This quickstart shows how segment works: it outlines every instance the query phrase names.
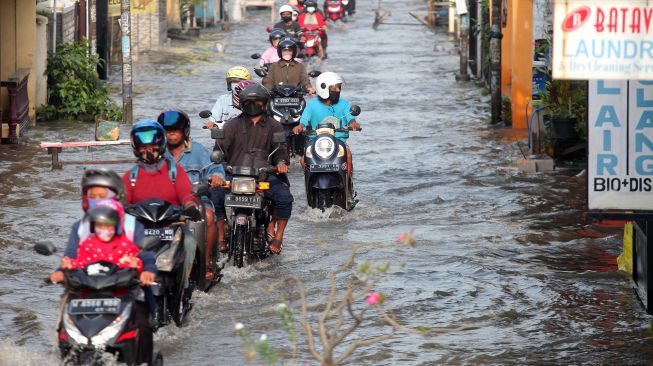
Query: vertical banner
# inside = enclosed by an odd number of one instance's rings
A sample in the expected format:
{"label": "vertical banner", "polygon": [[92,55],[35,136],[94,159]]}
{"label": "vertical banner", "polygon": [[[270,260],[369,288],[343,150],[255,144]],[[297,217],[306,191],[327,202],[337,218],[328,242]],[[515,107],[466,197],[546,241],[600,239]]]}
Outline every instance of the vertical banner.
{"label": "vertical banner", "polygon": [[589,83],[588,119],[589,127],[588,188],[588,209],[639,210],[653,210],[653,82],[637,80],[624,81],[620,80],[594,80]]}

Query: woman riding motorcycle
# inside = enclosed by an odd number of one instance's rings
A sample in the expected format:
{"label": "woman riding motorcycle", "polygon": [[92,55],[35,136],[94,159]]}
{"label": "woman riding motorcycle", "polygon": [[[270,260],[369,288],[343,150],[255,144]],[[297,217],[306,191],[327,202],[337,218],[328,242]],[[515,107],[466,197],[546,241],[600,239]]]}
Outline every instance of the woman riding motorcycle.
{"label": "woman riding motorcycle", "polygon": [[323,52],[322,60],[327,58],[327,44],[328,44],[326,31],[327,25],[324,19],[324,15],[318,10],[317,0],[306,0],[304,4],[305,6],[305,12],[300,15],[297,21],[304,31],[312,29],[319,29],[320,31],[321,45]]}
{"label": "woman riding motorcycle", "polygon": [[278,46],[282,39],[287,36],[285,30],[281,29],[275,27],[269,34],[269,39],[271,46],[265,50],[260,59],[259,63],[260,67],[268,66],[278,61],[279,59],[277,50]]}
{"label": "woman riding motorcycle", "polygon": [[298,47],[295,41],[290,38],[284,38],[279,44],[277,50],[280,60],[270,66],[267,75],[263,78],[262,83],[268,90],[272,90],[273,86],[282,84],[286,85],[301,86],[305,87],[309,93],[314,93],[314,89],[311,85],[309,77],[303,64],[299,63],[294,59],[297,55],[298,51]]}

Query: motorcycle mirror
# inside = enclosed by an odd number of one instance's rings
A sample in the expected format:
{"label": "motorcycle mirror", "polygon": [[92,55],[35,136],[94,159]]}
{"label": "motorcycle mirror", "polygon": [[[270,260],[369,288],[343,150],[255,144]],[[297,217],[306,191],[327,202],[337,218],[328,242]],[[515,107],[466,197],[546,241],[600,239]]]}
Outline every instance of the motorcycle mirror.
{"label": "motorcycle mirror", "polygon": [[214,139],[224,139],[224,130],[219,127],[216,126],[216,127],[211,128],[211,138]]}
{"label": "motorcycle mirror", "polygon": [[361,108],[357,105],[352,105],[350,108],[350,113],[352,116],[356,116],[360,115],[361,111]]}
{"label": "motorcycle mirror", "polygon": [[277,132],[273,134],[273,143],[282,143],[286,142],[286,133],[284,132]]}
{"label": "motorcycle mirror", "polygon": [[161,240],[159,237],[155,236],[145,236],[135,244],[143,250],[148,251],[152,250],[156,248],[160,245]]}
{"label": "motorcycle mirror", "polygon": [[38,254],[46,256],[49,256],[53,254],[57,251],[56,247],[50,242],[39,242],[34,245],[34,249]]}
{"label": "motorcycle mirror", "polygon": [[212,115],[211,111],[207,110],[204,110],[200,112],[199,115],[201,118],[208,118]]}
{"label": "motorcycle mirror", "polygon": [[258,53],[253,53],[250,57],[253,59],[260,59],[261,55]]}
{"label": "motorcycle mirror", "polygon": [[274,26],[267,26],[266,29],[267,32],[270,33],[271,33],[274,28],[272,27]]}
{"label": "motorcycle mirror", "polygon": [[210,159],[212,163],[217,164],[221,164],[223,161],[223,152],[219,150],[214,150],[211,154]]}
{"label": "motorcycle mirror", "polygon": [[192,191],[193,195],[200,197],[200,196],[204,196],[208,195],[209,189],[209,188],[208,184],[204,183],[197,183],[199,184],[194,184],[192,187]]}
{"label": "motorcycle mirror", "polygon": [[315,70],[311,71],[307,74],[311,77],[314,78],[318,77],[321,73],[321,71]]}
{"label": "motorcycle mirror", "polygon": [[265,77],[267,74],[268,73],[264,70],[259,68],[255,68],[254,70],[256,74],[260,77]]}

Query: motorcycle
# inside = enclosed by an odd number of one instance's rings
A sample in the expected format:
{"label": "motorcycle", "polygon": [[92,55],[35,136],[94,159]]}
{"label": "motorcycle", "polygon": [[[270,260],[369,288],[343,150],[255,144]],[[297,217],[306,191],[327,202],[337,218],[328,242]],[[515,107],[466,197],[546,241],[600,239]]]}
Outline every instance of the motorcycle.
{"label": "motorcycle", "polygon": [[299,120],[306,104],[304,97],[306,94],[303,88],[290,85],[275,85],[271,91],[272,97],[268,105],[268,115],[273,117],[277,121],[281,123],[284,129],[288,146],[288,162],[292,156],[302,156],[304,151],[306,140],[303,135],[296,135],[292,133],[292,129],[299,124]]}
{"label": "motorcycle", "polygon": [[[125,212],[132,215],[145,226],[145,235],[160,240],[151,240],[145,249],[155,252],[158,273],[157,284],[150,287],[156,299],[155,329],[169,324],[171,320],[179,327],[183,324],[192,307],[190,300],[194,289],[195,282],[190,280],[189,275],[193,267],[197,245],[195,236],[185,216],[182,208],[160,199],[152,198],[126,207]],[[197,262],[204,263],[203,257]]]}
{"label": "motorcycle", "polygon": [[325,3],[325,9],[324,7],[326,18],[335,23],[339,20],[346,22],[347,20],[345,13],[345,9],[346,5],[340,0],[326,0]]}
{"label": "motorcycle", "polygon": [[304,48],[304,54],[305,62],[309,63],[312,58],[323,56],[320,54],[323,32],[323,31],[319,29],[319,26],[315,25],[308,25],[304,27],[304,35],[305,39]]}
{"label": "motorcycle", "polygon": [[[233,260],[233,265],[239,268],[243,267],[245,262],[261,259],[269,256],[268,244],[266,229],[270,221],[273,209],[273,203],[264,197],[263,191],[270,189],[270,185],[267,181],[268,175],[276,171],[275,167],[270,166],[257,169],[251,166],[226,166],[225,170],[230,177],[225,184],[225,188],[230,191],[225,196],[225,207],[228,225],[227,241],[228,247],[228,261]],[[281,132],[273,134],[273,143],[278,144],[277,148],[268,156],[268,163],[281,144],[286,142],[286,134]],[[212,162],[217,164],[222,163],[222,154],[215,151],[212,155]],[[212,130],[212,137],[216,139],[224,138],[223,130]]]}
{"label": "motorcycle", "polygon": [[[351,211],[358,201],[354,199],[353,182],[347,173],[347,145],[335,136],[335,132],[349,133],[350,128],[337,128],[331,123],[320,123],[311,135],[304,154],[304,165],[305,187],[308,205],[312,208],[324,210],[334,205],[338,206],[347,211]],[[349,113],[354,116],[360,115],[360,107],[352,106]]]}
{"label": "motorcycle", "polygon": [[[60,324],[57,330],[59,346],[63,365],[101,365],[103,353],[107,352],[117,355],[118,361],[130,365],[135,365],[143,353],[152,352],[152,365],[163,366],[163,357],[160,351],[155,349],[144,349],[139,341],[140,333],[134,319],[135,302],[143,296],[137,271],[133,269],[122,269],[110,262],[98,261],[79,269],[64,270],[64,278],[63,285],[66,290],[60,317]],[[52,255],[55,251],[54,245],[39,243],[34,247],[37,252],[44,255]],[[51,283],[48,277],[45,282]]]}

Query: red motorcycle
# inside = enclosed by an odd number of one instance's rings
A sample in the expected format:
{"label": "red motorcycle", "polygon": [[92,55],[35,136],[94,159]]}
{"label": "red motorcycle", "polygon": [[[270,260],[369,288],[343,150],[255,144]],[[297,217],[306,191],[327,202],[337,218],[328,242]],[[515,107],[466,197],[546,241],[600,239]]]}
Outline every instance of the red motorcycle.
{"label": "red motorcycle", "polygon": [[305,38],[304,47],[304,57],[308,58],[316,56],[323,57],[321,45],[323,33],[324,31],[320,29],[318,25],[308,25],[304,27],[304,32],[303,34]]}
{"label": "red motorcycle", "polygon": [[324,6],[326,18],[334,22],[335,24],[338,20],[345,21],[345,13],[344,15],[345,8],[343,5],[341,0],[326,0]]}

